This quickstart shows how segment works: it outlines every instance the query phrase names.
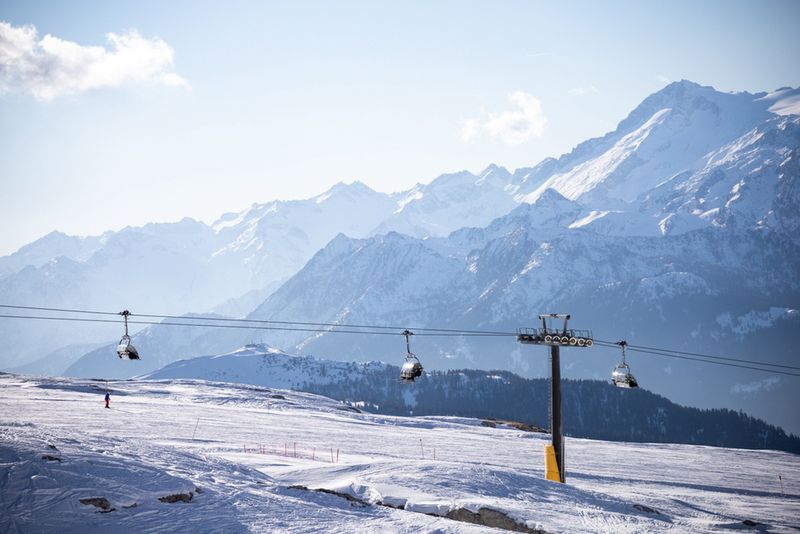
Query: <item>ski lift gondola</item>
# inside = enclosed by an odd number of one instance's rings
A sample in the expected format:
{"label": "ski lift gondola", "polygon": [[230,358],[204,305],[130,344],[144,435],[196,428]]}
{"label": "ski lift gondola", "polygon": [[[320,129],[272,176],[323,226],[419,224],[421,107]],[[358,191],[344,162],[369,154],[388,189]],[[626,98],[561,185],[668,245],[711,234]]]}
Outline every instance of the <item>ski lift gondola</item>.
{"label": "ski lift gondola", "polygon": [[140,358],[137,349],[132,345],[130,337],[128,334],[128,317],[131,313],[127,310],[118,313],[124,317],[125,329],[125,333],[122,337],[117,347],[117,353],[120,359],[131,360],[139,360]]}
{"label": "ski lift gondola", "polygon": [[401,369],[401,380],[407,382],[413,382],[417,377],[422,376],[423,368],[419,360],[414,353],[410,352],[410,344],[409,337],[414,334],[406,329],[402,334],[405,336],[407,351],[405,358],[405,362]]}
{"label": "ski lift gondola", "polygon": [[621,341],[617,343],[621,347],[622,355],[622,360],[612,371],[612,384],[621,388],[634,388],[638,387],[638,383],[634,377],[630,372],[630,368],[626,362],[625,353],[625,349],[627,345],[627,341]]}

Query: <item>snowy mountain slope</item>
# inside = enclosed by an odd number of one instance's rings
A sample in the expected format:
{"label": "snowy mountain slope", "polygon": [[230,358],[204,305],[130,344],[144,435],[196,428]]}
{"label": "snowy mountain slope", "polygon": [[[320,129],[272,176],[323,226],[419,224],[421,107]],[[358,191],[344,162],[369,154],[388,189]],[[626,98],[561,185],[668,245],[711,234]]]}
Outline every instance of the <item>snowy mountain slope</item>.
{"label": "snowy mountain slope", "polygon": [[[228,295],[229,288],[217,281],[226,279],[208,266],[206,259],[211,252],[213,231],[203,224],[187,218],[178,223],[147,225],[141,228],[127,228],[106,238],[104,245],[83,262],[60,257],[38,267],[27,267],[0,280],[0,302],[6,304],[103,310],[144,309],[173,314],[182,313],[189,309],[204,309]],[[0,333],[6,341],[0,351],[0,366],[22,365],[32,358],[65,345],[103,341],[120,335],[110,333],[120,329],[94,325],[52,322],[45,324],[30,321],[4,320],[0,325]]]}
{"label": "snowy mountain slope", "polygon": [[[528,529],[547,532],[630,532],[678,530],[697,532],[724,532],[758,522],[757,528],[786,533],[796,527],[795,507],[800,499],[800,486],[791,474],[798,470],[797,455],[769,451],[752,451],[679,445],[621,444],[567,438],[567,485],[544,481],[542,448],[547,436],[506,428],[490,428],[464,418],[402,418],[356,413],[320,396],[271,389],[198,381],[114,382],[37,379],[0,374],[1,402],[14,407],[0,419],[0,469],[4,490],[0,494],[0,526],[4,531],[123,532],[188,531],[239,532],[411,532],[428,531],[460,533],[503,531],[463,522],[476,516],[504,518]],[[107,512],[80,499],[108,499]],[[102,392],[111,390],[111,410],[102,408]],[[782,475],[783,488],[776,483],[777,473]]]}
{"label": "snowy mountain slope", "polygon": [[796,237],[800,228],[800,216],[797,209],[800,192],[798,160],[800,145],[800,116],[772,118],[709,155],[705,166],[697,171],[678,174],[648,193],[643,203],[644,208],[658,214],[663,232],[680,231],[680,226],[673,224],[676,217],[694,218],[696,227],[704,223],[719,226],[735,225],[743,229],[768,228]]}
{"label": "snowy mountain slope", "polygon": [[[323,323],[395,325],[399,331],[405,327],[465,328],[514,332],[517,327],[532,324],[537,313],[566,310],[602,339],[615,341],[626,336],[632,342],[695,352],[730,354],[753,360],[752,349],[767,336],[772,352],[754,349],[764,359],[796,366],[797,316],[789,314],[757,332],[735,335],[715,319],[729,313],[740,315],[776,308],[791,310],[800,308],[800,285],[795,274],[800,271],[800,251],[795,240],[786,240],[783,232],[716,226],[690,232],[624,238],[592,231],[593,224],[574,226],[583,217],[579,206],[550,190],[534,205],[522,206],[483,229],[460,230],[445,240],[417,240],[392,234],[363,241],[338,237],[249,316],[261,320],[298,319]],[[796,392],[787,381],[774,390],[758,392],[762,399],[740,399],[733,386],[745,379],[741,373],[721,368],[710,382],[714,395],[700,387],[707,372],[693,363],[676,361],[669,364],[672,375],[659,379],[656,391],[684,403],[707,407],[724,405],[753,406],[756,414],[795,430],[800,427],[797,414],[786,408],[797,401]],[[512,339],[422,338],[413,340],[432,369],[456,366],[509,369],[530,377],[546,371],[543,362],[531,363]],[[392,348],[382,336],[340,336],[332,334],[272,333],[263,338],[271,344],[335,359],[383,360]],[[610,358],[583,362],[568,376],[588,378],[604,377],[614,360]],[[652,358],[639,364],[640,369],[658,376],[668,363]]]}
{"label": "snowy mountain slope", "polygon": [[464,171],[458,173],[442,175],[426,185],[419,185],[406,194],[396,210],[376,227],[372,234],[384,234],[392,231],[421,238],[432,236],[445,236],[457,228],[485,226],[495,218],[505,214],[518,204],[513,198],[514,178],[505,168],[491,165],[477,175]]}
{"label": "snowy mountain slope", "polygon": [[14,253],[0,258],[0,278],[20,271],[27,266],[40,267],[56,258],[63,257],[76,261],[84,261],[103,245],[109,235],[83,237],[69,236],[57,231],[53,231],[47,235],[29,244],[22,247]]}
{"label": "snowy mountain slope", "polygon": [[[714,203],[692,188],[692,183],[704,183],[721,172],[727,173],[726,186],[744,171],[739,166],[796,148],[796,120],[769,121],[777,112],[790,113],[798,91],[787,87],[769,94],[725,94],[687,81],[677,82],[648,97],[612,133],[580,144],[570,153],[512,173],[493,164],[476,176],[466,172],[445,175],[405,192],[390,195],[376,192],[361,183],[339,184],[313,199],[256,204],[243,212],[224,215],[210,227],[187,219],[173,224],[148,225],[84,240],[53,233],[0,261],[0,294],[6,302],[70,307],[127,308],[173,314],[211,310],[242,315],[296,271],[338,232],[355,238],[395,230],[418,237],[443,236],[463,226],[482,226],[510,211],[520,201],[538,198],[551,186],[583,204],[583,217],[572,222],[606,235],[652,235],[657,232],[684,232],[720,222],[714,215],[719,203],[737,197],[735,210],[772,218],[783,212],[790,221],[797,195],[790,180],[783,180],[784,206],[774,206],[773,215],[763,214],[763,202],[754,207],[742,202],[740,192],[717,192]],[[80,327],[67,330],[54,327],[42,335],[42,329],[9,332],[8,352],[0,353],[0,365],[16,365],[52,348],[64,334],[73,333],[72,343],[102,341]],[[796,175],[796,158],[780,163],[766,160],[771,169],[784,164],[783,175]],[[747,182],[764,196],[770,185],[751,177]],[[630,199],[654,190],[644,205],[629,204]],[[739,137],[756,128],[749,141]],[[703,211],[703,203],[716,205]],[[752,163],[750,174],[759,168]]]}
{"label": "snowy mountain slope", "polygon": [[[391,208],[380,200],[392,203],[388,195],[374,192],[362,184],[337,185],[326,193],[310,200],[256,205],[241,214],[225,216],[212,227],[187,218],[177,223],[155,224],[104,234],[101,244],[86,257],[58,257],[38,266],[30,265],[0,280],[0,299],[3,303],[103,310],[127,309],[173,315],[216,308],[249,311],[266,296],[264,292],[292,274],[320,247],[336,234],[337,226],[357,234],[369,232]],[[98,335],[98,328],[72,324],[29,324],[4,321],[0,325],[0,332],[7,341],[0,353],[0,365],[7,367],[25,363],[37,354],[54,350],[63,344],[98,342],[111,339],[114,335]],[[41,257],[46,257],[45,250],[63,253],[64,245],[48,248],[51,241],[72,243],[76,238],[51,236],[30,246]]]}
{"label": "snowy mountain slope", "polygon": [[213,252],[211,261],[234,264],[244,263],[251,269],[253,281],[251,289],[259,288],[271,282],[284,279],[294,273],[320,248],[340,232],[355,237],[365,236],[396,207],[396,196],[377,192],[360,182],[349,184],[339,183],[324,193],[308,200],[278,201],[262,204],[255,204],[243,213],[224,215],[211,226],[217,232],[221,245]]}
{"label": "snowy mountain slope", "polygon": [[[209,310],[245,315],[338,233],[365,238],[385,221],[421,236],[451,232],[470,220],[480,224],[504,213],[516,204],[503,189],[511,177],[504,169],[492,167],[479,176],[465,174],[442,177],[421,188],[419,199],[414,191],[389,195],[374,191],[362,183],[339,184],[312,199],[255,204],[243,212],[226,214],[210,226],[187,218],[177,223],[153,224],[104,234],[101,238],[76,238],[54,233],[0,260],[0,268],[8,272],[0,281],[0,300],[4,303],[90,309],[132,309],[171,315]],[[37,355],[61,347],[59,339],[70,337],[65,344],[100,342],[110,337],[97,335],[97,329],[71,324],[48,327],[2,322],[0,332],[7,340],[0,353],[0,366],[23,365]],[[461,191],[464,183],[472,183],[470,191]]]}
{"label": "snowy mountain slope", "polygon": [[782,87],[763,96],[759,99],[770,103],[769,111],[781,115],[800,115],[800,88]]}
{"label": "snowy mountain slope", "polygon": [[579,145],[569,154],[559,159],[555,173],[535,189],[522,196],[522,200],[532,202],[548,188],[554,188],[567,197],[595,207],[609,209],[631,202],[674,174],[702,166],[705,155],[738,137],[774,115],[768,109],[773,103],[762,98],[766,94],[724,93],[685,80],[670,84],[660,91],[648,97],[612,132],[601,138],[593,139]]}
{"label": "snowy mountain slope", "polygon": [[89,352],[85,352],[78,358],[68,364],[57,373],[66,376],[117,378],[126,378],[155,370],[182,358],[189,358],[205,353],[224,352],[239,345],[243,334],[241,330],[211,326],[186,327],[173,324],[228,325],[232,323],[212,320],[225,317],[213,314],[204,314],[202,320],[193,319],[194,314],[187,314],[178,319],[171,319],[144,329],[132,336],[132,342],[139,352],[141,359],[134,361],[120,360],[116,354],[117,339],[103,344]]}
{"label": "snowy mountain slope", "polygon": [[[274,388],[286,388],[320,394],[363,408],[370,412],[391,415],[436,415],[493,418],[515,421],[541,428],[548,428],[549,381],[545,379],[526,379],[504,371],[479,371],[466,369],[445,371],[428,371],[412,385],[399,381],[401,358],[394,358],[395,365],[379,362],[354,363],[290,355],[269,346],[252,344],[227,354],[199,357],[178,361],[137,379],[195,379],[228,382]],[[685,443],[747,448],[767,448],[800,453],[800,438],[786,435],[783,431],[742,414],[726,410],[700,410],[679,406],[644,389],[629,391],[612,387],[608,381],[577,381],[565,380],[562,385],[565,432],[571,436],[621,441]]]}
{"label": "snowy mountain slope", "polygon": [[217,355],[192,358],[177,361],[155,371],[137,376],[136,379],[147,380],[180,379],[192,379],[253,385],[273,388],[303,390],[303,385],[340,383],[349,377],[379,374],[391,366],[382,362],[372,362],[360,363],[318,359],[310,356],[289,355],[275,348],[259,344],[250,344],[229,353]]}
{"label": "snowy mountain slope", "polygon": [[[464,206],[471,206],[473,192],[487,187],[494,194],[501,189],[519,200],[550,177],[606,156],[611,147],[626,145],[637,154],[653,135],[668,136],[672,146],[699,148],[711,143],[723,143],[693,159],[691,167],[669,175],[633,203],[602,202],[593,206],[591,194],[572,201],[547,188],[531,204],[523,203],[485,227],[460,229],[447,236],[418,240],[393,234],[354,240],[340,235],[251,313],[250,318],[407,326],[508,329],[530,324],[537,313],[565,308],[613,341],[624,336],[683,350],[796,363],[794,347],[798,341],[795,316],[788,313],[754,332],[733,331],[720,317],[746,317],[773,309],[798,310],[798,219],[797,116],[774,116],[767,95],[725,94],[682,81],[649,97],[609,135],[583,143],[568,155],[510,175],[504,169],[490,166],[481,178],[462,173],[443,177],[426,186],[419,186],[398,201],[412,220],[440,207],[446,214],[461,188],[467,193]],[[725,369],[711,379],[714,396],[701,387],[708,371],[698,371],[695,363],[645,361],[646,372],[675,372],[659,383],[659,392],[686,403],[704,406],[753,406],[756,414],[800,432],[800,420],[786,408],[797,400],[788,381],[744,399],[740,386],[757,380]],[[188,353],[207,354],[230,350],[246,342],[263,340],[290,350],[309,351],[328,358],[386,359],[386,341],[379,337],[342,338],[337,336],[268,332],[258,339],[246,332],[226,346],[215,344],[213,349],[185,342],[178,336],[164,336],[164,342],[177,344],[155,349],[172,357],[158,360],[164,364]],[[491,340],[418,338],[432,366],[502,367],[533,377],[546,371],[542,362],[525,357],[512,340],[500,349]],[[575,377],[605,377],[612,358],[575,363]],[[690,150],[675,161],[670,150],[655,151],[645,164],[678,168]],[[603,189],[620,177],[617,169],[591,187]],[[225,217],[225,228],[244,228],[256,224]],[[667,105],[671,111],[649,120]],[[409,233],[425,227],[415,223]]]}

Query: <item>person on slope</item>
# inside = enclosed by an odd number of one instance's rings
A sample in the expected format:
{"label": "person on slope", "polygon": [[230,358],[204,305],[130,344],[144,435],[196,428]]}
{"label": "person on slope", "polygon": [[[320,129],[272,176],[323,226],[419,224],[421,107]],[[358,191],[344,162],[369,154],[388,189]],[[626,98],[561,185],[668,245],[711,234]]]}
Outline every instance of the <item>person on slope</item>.
{"label": "person on slope", "polygon": [[105,400],[105,408],[110,408],[109,404],[110,402],[110,395],[108,391],[107,391],[104,398]]}

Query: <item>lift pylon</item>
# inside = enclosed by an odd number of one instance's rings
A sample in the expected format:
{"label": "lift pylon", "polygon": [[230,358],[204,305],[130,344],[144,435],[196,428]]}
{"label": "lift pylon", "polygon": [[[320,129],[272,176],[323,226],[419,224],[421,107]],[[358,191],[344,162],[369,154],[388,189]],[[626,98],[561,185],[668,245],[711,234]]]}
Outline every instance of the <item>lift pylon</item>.
{"label": "lift pylon", "polygon": [[[550,347],[551,378],[550,405],[550,426],[552,445],[546,447],[545,451],[547,471],[546,478],[550,480],[556,480],[556,473],[559,482],[565,482],[565,451],[562,424],[562,414],[560,384],[560,347],[564,346],[585,348],[593,346],[592,333],[588,330],[580,330],[568,329],[568,322],[571,318],[571,314],[542,314],[537,317],[542,323],[542,328],[520,328],[517,332],[517,339],[519,343],[528,344],[545,345]],[[559,319],[563,320],[562,328],[554,328],[551,322]],[[556,465],[551,465],[554,460]]]}

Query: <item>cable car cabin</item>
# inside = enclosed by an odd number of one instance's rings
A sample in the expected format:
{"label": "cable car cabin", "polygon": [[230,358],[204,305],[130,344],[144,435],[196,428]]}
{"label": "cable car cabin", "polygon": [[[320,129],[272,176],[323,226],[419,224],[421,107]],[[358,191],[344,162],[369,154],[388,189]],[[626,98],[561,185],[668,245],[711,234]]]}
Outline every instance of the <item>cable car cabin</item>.
{"label": "cable car cabin", "polygon": [[612,382],[616,387],[625,388],[634,388],[638,387],[638,383],[634,377],[630,372],[630,370],[627,364],[621,364],[616,366],[612,372]]}
{"label": "cable car cabin", "polygon": [[131,343],[130,337],[128,335],[124,335],[121,339],[117,347],[117,351],[119,358],[127,360],[139,360],[140,358],[137,350]]}
{"label": "cable car cabin", "polygon": [[401,380],[408,382],[413,382],[418,377],[422,375],[423,367],[414,354],[407,354],[406,360],[401,369]]}

